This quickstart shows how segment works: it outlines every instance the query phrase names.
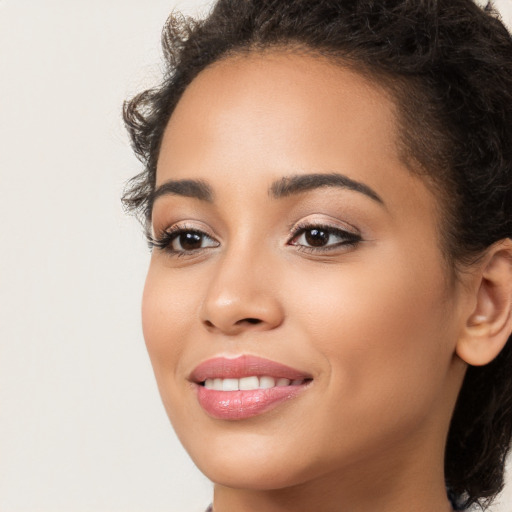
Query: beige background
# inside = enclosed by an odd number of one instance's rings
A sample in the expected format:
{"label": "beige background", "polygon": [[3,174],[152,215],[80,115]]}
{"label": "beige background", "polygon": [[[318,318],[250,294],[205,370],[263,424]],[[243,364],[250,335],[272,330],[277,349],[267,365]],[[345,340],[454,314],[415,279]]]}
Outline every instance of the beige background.
{"label": "beige background", "polygon": [[[172,433],[159,400],[141,334],[139,315],[141,291],[149,254],[137,224],[122,214],[119,199],[123,183],[140,169],[129,148],[119,114],[123,99],[155,81],[159,69],[159,31],[173,6],[192,13],[208,2],[165,0],[0,0],[0,277],[0,512],[198,512],[204,510],[211,496],[211,485],[193,466]],[[512,482],[503,496],[500,512],[512,512]],[[512,20],[512,3],[508,0],[500,1],[505,16]]]}

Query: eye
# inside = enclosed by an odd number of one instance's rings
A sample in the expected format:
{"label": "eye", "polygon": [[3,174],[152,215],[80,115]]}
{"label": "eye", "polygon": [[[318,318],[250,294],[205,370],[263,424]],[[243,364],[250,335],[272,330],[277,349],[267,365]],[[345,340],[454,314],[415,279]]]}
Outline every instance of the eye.
{"label": "eye", "polygon": [[192,251],[208,247],[214,247],[218,245],[215,241],[205,234],[197,231],[183,231],[174,234],[169,247],[174,251],[178,252],[185,251]]}
{"label": "eye", "polygon": [[165,231],[156,239],[151,238],[149,242],[150,247],[156,247],[172,254],[183,254],[190,253],[204,249],[214,247],[218,247],[219,243],[206,233],[196,229],[181,228],[177,227]]}
{"label": "eye", "polygon": [[361,241],[361,235],[329,226],[322,226],[316,225],[314,226],[306,226],[298,228],[290,242],[290,245],[298,246],[310,250],[322,250],[331,249],[342,246],[352,246]]}

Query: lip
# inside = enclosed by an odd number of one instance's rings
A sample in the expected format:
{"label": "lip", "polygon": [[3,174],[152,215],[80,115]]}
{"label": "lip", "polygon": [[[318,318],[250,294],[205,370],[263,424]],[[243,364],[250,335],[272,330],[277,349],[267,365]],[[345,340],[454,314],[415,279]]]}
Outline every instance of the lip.
{"label": "lip", "polygon": [[235,358],[219,357],[210,359],[198,365],[192,372],[188,379],[199,384],[208,378],[241,378],[254,375],[261,376],[270,376],[276,378],[286,378],[291,380],[306,379],[312,379],[311,375],[307,373],[291,367],[260,357],[249,355],[242,355]]}
{"label": "lip", "polygon": [[[241,420],[262,414],[299,395],[310,386],[311,375],[300,370],[266,359],[249,355],[243,355],[235,358],[217,357],[206,361],[197,366],[189,376],[189,380],[194,384],[199,404],[207,414],[216,419],[231,420]],[[205,388],[203,384],[206,379],[223,378],[241,378],[249,376],[270,376],[276,379],[283,378],[291,380],[304,380],[302,384],[293,385],[263,389],[231,391],[219,391]]]}

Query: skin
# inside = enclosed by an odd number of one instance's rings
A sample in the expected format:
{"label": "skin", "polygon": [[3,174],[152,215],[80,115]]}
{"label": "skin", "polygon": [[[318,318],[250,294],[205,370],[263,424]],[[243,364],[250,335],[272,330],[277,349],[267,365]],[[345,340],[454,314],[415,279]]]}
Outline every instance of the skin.
{"label": "skin", "polygon": [[[448,425],[466,367],[455,351],[474,308],[477,279],[468,284],[450,278],[439,244],[439,205],[431,190],[408,169],[400,157],[393,101],[379,87],[356,73],[310,55],[273,52],[225,59],[202,71],[186,90],[166,128],[157,169],[157,187],[171,180],[202,180],[212,188],[213,201],[168,192],[155,199],[152,226],[155,239],[172,227],[205,232],[201,248],[183,253],[178,240],[166,249],[154,248],[143,297],[143,331],[164,406],[179,438],[197,465],[215,483],[214,512],[245,511],[443,512],[451,510],[444,487],[443,458]],[[314,379],[304,393],[264,414],[238,421],[212,419],[199,405],[188,376],[199,363],[216,356],[234,357],[243,354],[258,355],[310,373]],[[338,172],[371,188],[382,199],[382,203],[360,192],[339,187],[322,187],[276,199],[268,191],[273,182],[294,175]],[[311,248],[297,228],[325,226],[360,234],[361,242],[351,246],[331,233],[328,249]]]}

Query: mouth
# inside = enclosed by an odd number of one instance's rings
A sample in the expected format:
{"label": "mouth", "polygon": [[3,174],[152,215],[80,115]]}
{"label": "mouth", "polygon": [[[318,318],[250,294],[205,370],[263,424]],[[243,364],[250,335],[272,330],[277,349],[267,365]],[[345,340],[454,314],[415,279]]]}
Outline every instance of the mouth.
{"label": "mouth", "polygon": [[268,389],[276,387],[284,387],[301,385],[305,383],[307,379],[296,379],[292,380],[285,378],[276,378],[267,375],[261,376],[254,375],[245,377],[239,379],[235,378],[209,378],[199,384],[203,385],[206,389],[211,389],[217,391],[239,391],[237,390],[247,391],[259,389]]}
{"label": "mouth", "polygon": [[221,357],[208,360],[196,367],[189,378],[196,390],[199,404],[208,415],[216,419],[233,420],[240,420],[262,414],[297,396],[307,389],[312,381],[312,376],[304,372],[270,360],[248,355],[243,355],[236,358],[229,358]]}

